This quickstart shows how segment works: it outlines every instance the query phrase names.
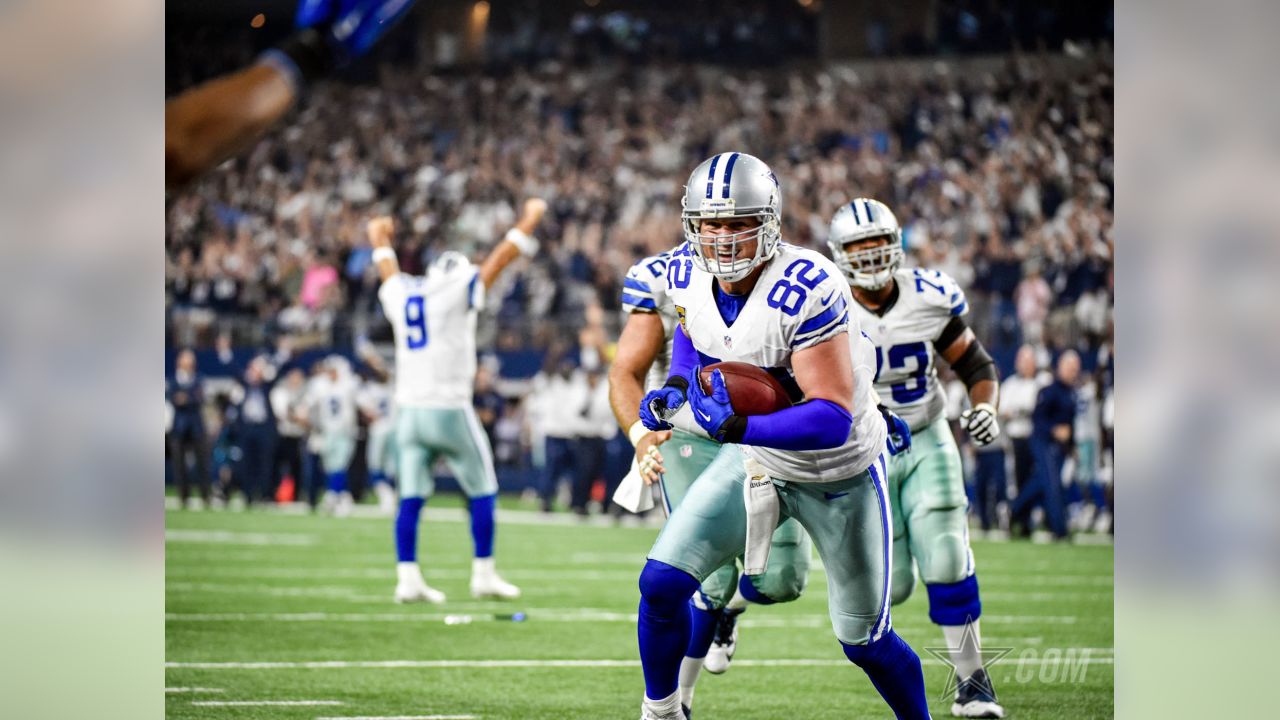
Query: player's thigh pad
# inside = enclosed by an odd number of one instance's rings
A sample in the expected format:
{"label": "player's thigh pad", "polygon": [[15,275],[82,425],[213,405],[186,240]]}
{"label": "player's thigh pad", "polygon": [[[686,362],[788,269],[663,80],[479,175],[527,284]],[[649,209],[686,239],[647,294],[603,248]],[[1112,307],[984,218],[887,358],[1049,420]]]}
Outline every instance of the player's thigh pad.
{"label": "player's thigh pad", "polygon": [[829,611],[835,635],[842,642],[855,645],[875,641],[890,628],[889,597],[890,548],[892,541],[888,494],[883,482],[886,470],[883,455],[871,468],[850,479],[828,483],[788,483],[779,489],[784,514],[797,519],[811,537],[827,571]]}
{"label": "player's thigh pad", "polygon": [[721,445],[710,440],[676,429],[670,439],[659,447],[666,471],[663,475],[662,488],[669,512],[671,508],[678,506],[698,476],[707,468],[720,452]]}
{"label": "player's thigh pad", "polygon": [[425,429],[429,444],[441,454],[467,497],[472,498],[497,494],[498,487],[493,462],[493,454],[486,435],[473,408],[468,407],[433,410]]}
{"label": "player's thigh pad", "polygon": [[964,490],[962,466],[958,448],[944,418],[940,418],[914,438],[911,454],[918,456],[910,473],[902,481],[899,495],[906,522],[910,552],[919,568],[920,578],[927,584],[958,582],[972,573],[972,556],[969,549],[967,517],[967,497]]}
{"label": "player's thigh pad", "polygon": [[434,450],[423,441],[420,426],[424,418],[423,413],[434,412],[421,409],[402,409],[397,418],[395,440],[398,447],[397,460],[399,493],[402,498],[429,497],[434,493],[434,479],[431,471],[435,456]]}
{"label": "player's thigh pad", "polygon": [[787,518],[781,522],[773,534],[770,552],[765,571],[760,575],[746,577],[757,592],[774,602],[789,602],[799,598],[805,589],[811,564],[812,542],[808,534],[795,518]]}
{"label": "player's thigh pad", "polygon": [[354,437],[339,433],[327,434],[324,440],[324,449],[321,455],[322,464],[326,473],[345,472],[349,467],[354,454],[356,442]]}
{"label": "player's thigh pad", "polygon": [[743,552],[745,544],[746,516],[742,496],[742,486],[745,476],[743,452],[736,445],[723,445],[709,466],[701,474],[672,513],[647,557],[684,570],[701,582],[721,566]]}

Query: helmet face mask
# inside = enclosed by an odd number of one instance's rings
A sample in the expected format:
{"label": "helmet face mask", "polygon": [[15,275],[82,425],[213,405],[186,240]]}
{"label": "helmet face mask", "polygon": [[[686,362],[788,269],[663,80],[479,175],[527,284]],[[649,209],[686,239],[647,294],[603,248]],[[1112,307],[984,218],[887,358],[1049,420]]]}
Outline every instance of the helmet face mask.
{"label": "helmet face mask", "polygon": [[[716,155],[700,164],[690,176],[682,202],[684,233],[693,250],[693,262],[700,269],[728,282],[741,280],[774,255],[780,240],[781,196],[776,177],[765,163],[750,155],[735,152]],[[741,222],[754,219],[752,224]]]}
{"label": "helmet face mask", "polygon": [[888,241],[873,245],[863,242],[855,241],[844,246],[843,256],[849,270],[846,274],[852,285],[870,290],[879,290],[887,284],[894,271],[901,265],[903,254],[900,241],[896,235],[877,236]]}
{"label": "helmet face mask", "polygon": [[[828,246],[833,259],[853,286],[868,290],[878,290],[886,286],[902,262],[904,256],[901,240],[901,230],[896,218],[886,205],[875,200],[859,198],[841,207],[832,218],[828,240]],[[873,239],[881,241],[872,244]]]}

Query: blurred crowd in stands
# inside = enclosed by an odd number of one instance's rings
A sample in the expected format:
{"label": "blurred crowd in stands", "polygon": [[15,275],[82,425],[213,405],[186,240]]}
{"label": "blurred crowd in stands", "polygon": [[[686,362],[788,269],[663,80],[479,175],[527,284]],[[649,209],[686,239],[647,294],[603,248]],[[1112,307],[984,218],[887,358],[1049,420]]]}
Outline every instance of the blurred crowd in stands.
{"label": "blurred crowd in stands", "polygon": [[[517,202],[540,195],[552,206],[540,231],[544,252],[493,291],[479,333],[489,396],[486,422],[501,467],[519,469],[508,481],[538,487],[533,463],[545,462],[543,435],[557,431],[530,421],[538,389],[560,374],[584,384],[600,367],[582,366],[581,337],[586,331],[604,335],[601,364],[617,336],[621,282],[628,267],[642,257],[681,243],[679,195],[689,170],[704,157],[728,149],[746,150],[773,166],[783,191],[784,240],[825,251],[826,226],[835,208],[856,195],[887,202],[903,224],[910,263],[950,273],[966,290],[975,332],[995,357],[1003,378],[1013,375],[1018,348],[1028,344],[1042,372],[1069,348],[1078,353],[1099,404],[1112,386],[1113,71],[1107,49],[1063,54],[1005,54],[998,59],[755,67],[727,73],[723,66],[681,60],[675,50],[664,59],[639,63],[601,51],[597,63],[566,62],[567,58],[532,48],[534,61],[491,65],[468,73],[383,62],[362,82],[321,82],[293,118],[243,157],[227,163],[192,189],[169,198],[166,209],[166,331],[171,374],[178,348],[196,347],[201,374],[242,378],[253,356],[264,355],[281,373],[332,352],[350,356],[365,339],[386,350],[391,335],[376,306],[377,279],[363,223],[374,214],[389,212],[398,219],[397,251],[402,270],[420,273],[436,254],[455,248],[478,258],[514,222]],[[527,59],[516,39],[506,58]]]}

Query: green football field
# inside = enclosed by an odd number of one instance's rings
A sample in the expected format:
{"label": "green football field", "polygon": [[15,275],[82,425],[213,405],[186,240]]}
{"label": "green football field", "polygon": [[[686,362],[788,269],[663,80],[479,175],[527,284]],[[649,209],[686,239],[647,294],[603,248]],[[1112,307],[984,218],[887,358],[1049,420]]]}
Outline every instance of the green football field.
{"label": "green football field", "polygon": [[[455,498],[435,498],[423,517],[420,557],[428,582],[450,596],[445,606],[397,605],[391,601],[395,580],[391,519],[366,517],[342,519],[272,512],[169,512],[167,516],[166,705],[168,718],[583,718],[638,718],[643,685],[636,646],[637,577],[656,529],[580,523],[562,514],[547,520],[506,500],[501,504],[497,554],[499,571],[524,590],[524,597],[512,603],[472,600],[468,594],[471,543],[464,512]],[[1009,718],[1096,718],[1113,716],[1113,551],[1109,545],[1062,546],[974,541],[984,604],[982,626],[986,650],[1001,657],[988,667]],[[694,705],[695,718],[807,720],[890,716],[863,673],[845,659],[826,619],[826,578],[816,559],[806,595],[792,604],[752,608],[744,617],[734,666],[723,676],[702,675]],[[941,633],[929,623],[922,585],[908,602],[894,609],[894,627],[922,658],[934,717],[949,717],[948,666],[927,650],[942,650]],[[501,618],[517,611],[528,615],[522,623]]]}

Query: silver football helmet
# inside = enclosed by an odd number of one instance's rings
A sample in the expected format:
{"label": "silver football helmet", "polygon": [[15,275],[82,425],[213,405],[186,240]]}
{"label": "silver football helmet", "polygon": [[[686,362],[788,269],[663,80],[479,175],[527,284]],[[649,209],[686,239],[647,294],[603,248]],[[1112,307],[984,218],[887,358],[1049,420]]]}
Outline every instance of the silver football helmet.
{"label": "silver football helmet", "polygon": [[[893,212],[884,203],[868,198],[857,198],[841,207],[832,218],[827,242],[833,259],[852,285],[869,290],[877,290],[884,287],[903,260],[901,229]],[[890,243],[864,249],[847,251],[844,246],[851,242],[881,236],[890,236]]]}
{"label": "silver football helmet", "polygon": [[[701,269],[723,280],[731,282],[742,279],[756,267],[774,256],[780,241],[781,195],[776,176],[764,162],[753,156],[737,152],[726,152],[711,157],[697,166],[689,177],[682,202],[684,233],[693,251],[693,262]],[[731,234],[701,234],[701,222],[705,219],[720,219],[734,217],[754,217],[760,220],[759,226]],[[758,239],[754,253],[748,257],[739,257],[740,249]]]}

